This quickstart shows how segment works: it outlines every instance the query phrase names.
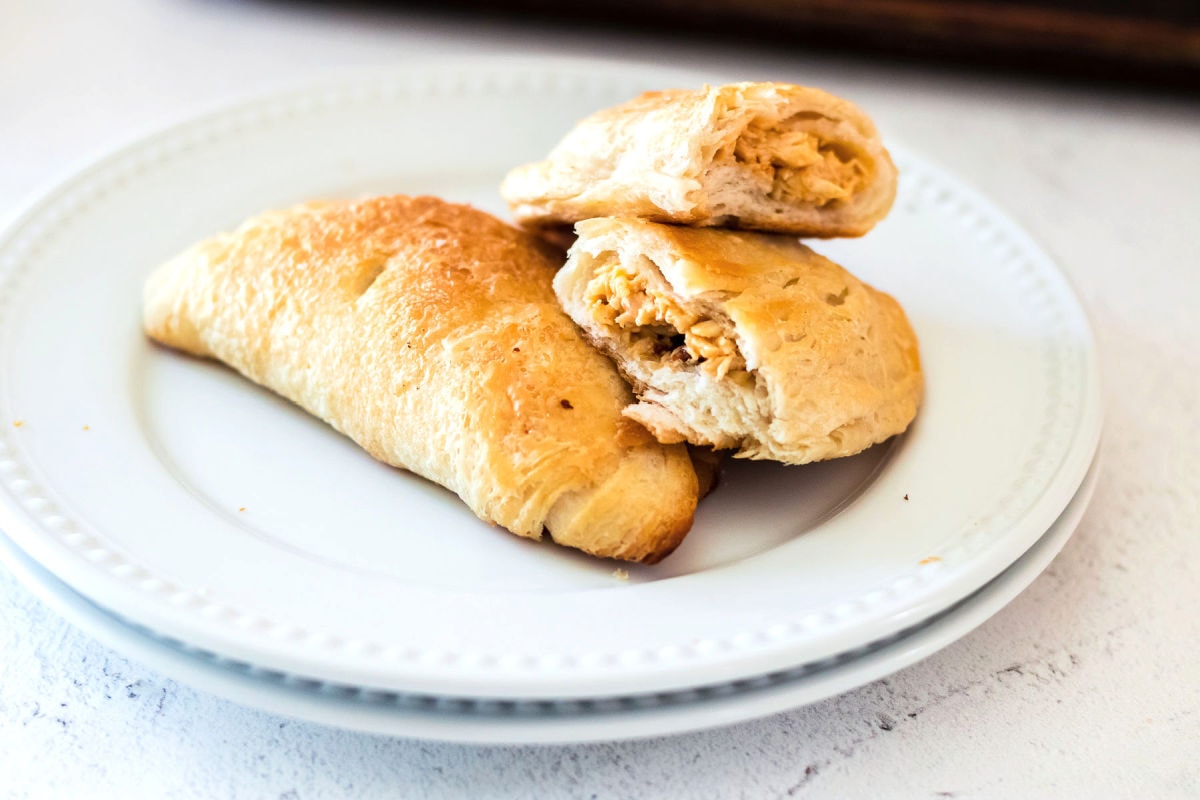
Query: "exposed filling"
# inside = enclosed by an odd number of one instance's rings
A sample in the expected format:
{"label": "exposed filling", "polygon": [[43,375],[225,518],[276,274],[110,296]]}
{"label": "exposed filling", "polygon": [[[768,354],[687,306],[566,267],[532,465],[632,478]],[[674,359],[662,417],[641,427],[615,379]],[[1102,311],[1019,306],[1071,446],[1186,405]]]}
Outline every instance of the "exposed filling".
{"label": "exposed filling", "polygon": [[594,276],[587,286],[585,300],[592,309],[596,320],[625,334],[626,347],[631,357],[643,361],[657,359],[661,364],[670,361],[696,365],[719,379],[731,372],[745,373],[745,361],[718,321],[687,310],[668,296],[664,286],[655,286],[645,273],[626,266],[612,253],[598,259]]}
{"label": "exposed filling", "polygon": [[752,122],[734,143],[733,156],[735,161],[760,173],[770,186],[768,197],[778,201],[803,203],[820,207],[848,198],[858,191],[867,180],[867,167],[857,153],[825,143],[817,133],[803,128],[813,126],[813,119],[798,115],[769,127],[759,122]]}

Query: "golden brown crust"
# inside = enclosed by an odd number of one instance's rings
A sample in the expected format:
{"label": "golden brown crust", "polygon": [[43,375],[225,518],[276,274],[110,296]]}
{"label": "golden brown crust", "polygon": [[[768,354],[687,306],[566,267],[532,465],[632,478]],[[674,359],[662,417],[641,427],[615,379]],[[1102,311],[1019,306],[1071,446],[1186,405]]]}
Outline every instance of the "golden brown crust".
{"label": "golden brown crust", "polygon": [[[899,304],[790,237],[670,226],[634,219],[594,219],[576,225],[579,238],[554,285],[561,302],[594,343],[612,356],[634,385],[640,402],[626,411],[662,440],[736,449],[739,456],[799,463],[850,455],[905,430],[915,416],[923,388],[916,336]],[[719,344],[733,348],[730,356]]]}
{"label": "golden brown crust", "polygon": [[609,361],[585,344],[554,298],[549,282],[562,253],[478,210],[429,198],[383,197],[357,202],[315,204],[258,216],[235,231],[196,245],[152,274],[145,287],[144,328],[153,339],[197,355],[214,357],[295,402],[355,440],[378,460],[414,471],[457,492],[478,516],[535,539],[546,529],[555,541],[602,556],[653,563],[671,551],[689,530],[697,497],[697,479],[684,446],[663,446],[620,413],[633,397]]}
{"label": "golden brown crust", "polygon": [[519,223],[543,228],[603,216],[626,216],[694,226],[736,227],[818,237],[861,236],[886,215],[895,197],[896,171],[871,120],[853,104],[818,89],[779,83],[743,83],[710,88],[646,93],[622,105],[598,112],[581,121],[544,161],[516,168],[507,175],[501,191]]}

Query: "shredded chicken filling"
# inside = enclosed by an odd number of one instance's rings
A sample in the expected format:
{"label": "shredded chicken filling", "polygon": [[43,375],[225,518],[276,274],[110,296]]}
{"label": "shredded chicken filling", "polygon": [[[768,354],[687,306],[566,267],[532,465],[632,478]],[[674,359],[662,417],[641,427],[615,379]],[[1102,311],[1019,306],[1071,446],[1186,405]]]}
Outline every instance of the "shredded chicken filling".
{"label": "shredded chicken filling", "polygon": [[791,202],[796,201],[821,207],[850,197],[859,190],[866,181],[867,168],[855,154],[839,153],[837,148],[824,144],[815,132],[795,129],[805,121],[794,119],[769,128],[753,122],[734,143],[733,156],[736,161],[759,171],[771,182],[768,195],[771,199]]}
{"label": "shredded chicken filling", "polygon": [[596,319],[606,325],[626,332],[629,337],[630,355],[638,359],[657,358],[662,362],[673,361],[697,365],[719,379],[732,371],[744,373],[746,365],[734,342],[724,333],[722,325],[717,321],[689,311],[649,284],[645,275],[632,271],[613,258],[610,263],[601,266],[586,288],[586,301],[594,310]]}

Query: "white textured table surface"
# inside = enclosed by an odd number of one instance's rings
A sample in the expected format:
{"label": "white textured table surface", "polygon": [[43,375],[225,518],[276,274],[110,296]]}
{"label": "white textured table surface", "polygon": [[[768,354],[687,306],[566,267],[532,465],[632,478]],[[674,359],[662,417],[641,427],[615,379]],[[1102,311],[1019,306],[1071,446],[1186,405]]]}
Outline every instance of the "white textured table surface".
{"label": "white textured table surface", "polygon": [[792,53],[452,20],[403,13],[323,11],[304,5],[153,0],[95,3],[6,3],[0,14],[0,216],[10,216],[29,194],[93,154],[146,130],[236,97],[338,68],[408,61],[435,54],[532,52],[628,58],[823,86],[861,102],[886,132],[937,159],[1005,207],[1059,260],[1090,308],[1101,350],[1107,413],[1104,469],[1093,505],[1066,550],[1023,595],[974,633],[918,665],[847,695],[764,720],[710,732],[623,744],[562,747],[480,748],[358,735],[250,711],[176,683],[77,633],[0,569],[0,795],[19,797],[765,797],[1200,797],[1200,350],[1200,102],[912,69]]}

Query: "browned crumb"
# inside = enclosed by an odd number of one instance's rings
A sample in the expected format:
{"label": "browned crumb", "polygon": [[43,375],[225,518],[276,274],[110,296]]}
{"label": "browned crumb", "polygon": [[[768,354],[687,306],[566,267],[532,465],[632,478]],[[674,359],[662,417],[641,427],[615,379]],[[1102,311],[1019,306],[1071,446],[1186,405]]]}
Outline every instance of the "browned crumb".
{"label": "browned crumb", "polygon": [[244,512],[246,511],[246,507],[244,506],[240,507],[239,507],[238,511],[240,512]]}
{"label": "browned crumb", "polygon": [[909,495],[906,493],[903,498],[906,501],[910,500],[909,499]]}
{"label": "browned crumb", "polygon": [[23,419],[17,419],[12,422],[14,428],[21,428],[25,424]]}
{"label": "browned crumb", "polygon": [[941,558],[936,556],[930,556],[919,561],[919,565],[925,565],[941,561]]}

